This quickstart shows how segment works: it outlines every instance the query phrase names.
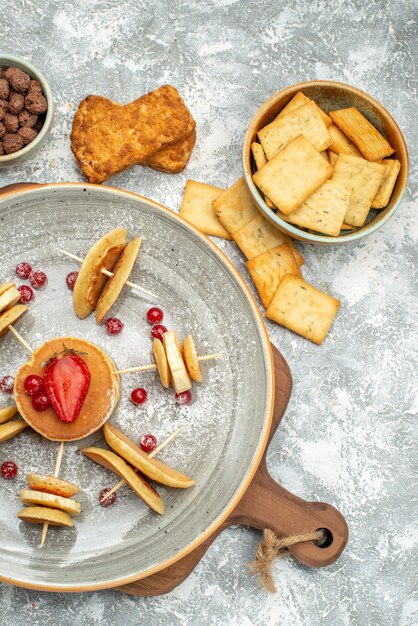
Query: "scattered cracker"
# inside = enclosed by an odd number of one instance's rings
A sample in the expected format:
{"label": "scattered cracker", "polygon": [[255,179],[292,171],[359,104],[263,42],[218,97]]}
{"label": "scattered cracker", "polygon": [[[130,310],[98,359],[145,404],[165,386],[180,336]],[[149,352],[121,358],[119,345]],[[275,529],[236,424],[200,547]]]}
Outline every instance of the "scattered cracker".
{"label": "scattered cracker", "polygon": [[216,198],[213,203],[213,208],[216,215],[227,231],[232,235],[247,224],[259,214],[258,209],[245,181],[244,178],[241,178]]}
{"label": "scattered cracker", "polygon": [[280,282],[285,274],[292,274],[296,276],[302,277],[290,245],[285,243],[255,257],[247,262],[247,267],[265,308],[269,305]]}
{"label": "scattered cracker", "polygon": [[286,274],[281,281],[266,311],[266,317],[286,327],[319,345],[323,342],[330,328],[340,306],[339,300],[317,289],[300,278],[290,274]]}
{"label": "scattered cracker", "polygon": [[232,236],[235,241],[243,252],[247,259],[251,259],[271,249],[284,243],[290,243],[290,238],[272,225],[272,224],[260,214]]}
{"label": "scattered cracker", "polygon": [[213,201],[221,195],[224,191],[223,189],[203,183],[192,180],[187,180],[180,210],[180,215],[199,230],[205,234],[231,240],[231,236],[218,219],[213,208]]}

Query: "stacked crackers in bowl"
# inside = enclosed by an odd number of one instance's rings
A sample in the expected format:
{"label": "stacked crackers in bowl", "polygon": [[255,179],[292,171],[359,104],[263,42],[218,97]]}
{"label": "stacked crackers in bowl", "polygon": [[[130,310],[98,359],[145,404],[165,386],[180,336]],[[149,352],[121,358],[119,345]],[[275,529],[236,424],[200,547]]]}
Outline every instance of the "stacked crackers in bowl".
{"label": "stacked crackers in bowl", "polygon": [[190,112],[176,89],[168,84],[141,97],[125,106],[101,96],[90,95],[81,102],[74,117],[71,138],[71,148],[82,171],[90,183],[102,183],[115,174],[131,166],[139,164],[169,173],[176,173],[182,171],[190,158],[196,139],[195,122]]}

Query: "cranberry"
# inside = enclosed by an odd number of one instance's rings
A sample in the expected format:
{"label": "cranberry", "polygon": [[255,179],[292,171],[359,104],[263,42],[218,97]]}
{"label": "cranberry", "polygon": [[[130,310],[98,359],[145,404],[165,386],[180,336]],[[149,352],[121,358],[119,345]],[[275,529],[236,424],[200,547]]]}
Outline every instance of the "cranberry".
{"label": "cranberry", "polygon": [[11,394],[13,392],[14,382],[14,378],[11,376],[5,376],[1,378],[0,379],[0,389],[3,393],[7,393]]}
{"label": "cranberry", "polygon": [[157,444],[157,440],[155,436],[151,434],[147,434],[143,436],[142,437],[140,441],[140,446],[142,450],[148,453],[153,451],[154,450],[155,450]]}
{"label": "cranberry", "polygon": [[146,401],[147,397],[147,393],[145,389],[141,388],[137,388],[132,391],[131,396],[131,401],[135,404],[137,405],[142,404]]}
{"label": "cranberry", "polygon": [[175,401],[180,405],[185,405],[190,403],[192,399],[192,395],[190,390],[187,390],[183,392],[178,394],[177,392],[175,395]]}
{"label": "cranberry", "polygon": [[18,472],[18,467],[14,462],[10,461],[5,461],[1,466],[0,470],[2,475],[4,479],[12,479],[16,477]]}
{"label": "cranberry", "polygon": [[75,285],[79,272],[75,271],[71,271],[66,277],[66,281],[67,287],[71,290],[73,290],[75,286]]}
{"label": "cranberry", "polygon": [[117,318],[108,318],[105,323],[106,330],[109,335],[116,335],[120,333],[124,327],[124,324]]}
{"label": "cranberry", "polygon": [[32,403],[33,407],[35,410],[40,412],[45,410],[49,408],[51,403],[47,395],[46,395],[45,391],[41,390],[37,392],[32,396]]}
{"label": "cranberry", "polygon": [[158,339],[162,341],[162,338],[163,334],[167,332],[167,328],[160,324],[156,324],[158,325],[154,325],[151,331],[151,335],[154,339]]}
{"label": "cranberry", "polygon": [[117,497],[117,493],[115,492],[109,496],[109,497],[102,501],[102,499],[105,495],[111,491],[111,487],[106,487],[100,492],[99,497],[99,503],[105,508],[106,508],[113,505],[116,501]]}
{"label": "cranberry", "polygon": [[39,270],[32,272],[29,278],[29,281],[31,285],[34,289],[42,289],[46,287],[48,281],[47,277],[45,273]]}
{"label": "cranberry", "polygon": [[149,324],[153,325],[161,323],[163,321],[164,315],[163,311],[159,308],[157,307],[153,307],[148,310],[146,317]]}
{"label": "cranberry", "polygon": [[42,377],[38,375],[33,374],[27,376],[24,382],[24,389],[26,394],[32,396],[41,391],[44,391],[44,382]]}
{"label": "cranberry", "polygon": [[28,279],[30,276],[32,272],[32,266],[27,262],[20,262],[16,267],[16,274],[22,279]]}
{"label": "cranberry", "polygon": [[29,286],[23,285],[17,288],[20,293],[20,302],[24,304],[25,304],[31,301],[34,297],[34,292]]}

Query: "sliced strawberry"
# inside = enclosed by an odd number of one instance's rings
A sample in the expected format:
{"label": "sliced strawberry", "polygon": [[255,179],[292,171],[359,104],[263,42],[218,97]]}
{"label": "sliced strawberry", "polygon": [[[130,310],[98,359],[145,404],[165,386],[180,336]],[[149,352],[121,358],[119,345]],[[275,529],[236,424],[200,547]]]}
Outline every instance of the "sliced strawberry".
{"label": "sliced strawberry", "polygon": [[52,405],[60,420],[64,422],[72,422],[76,420],[80,413],[81,409],[89,388],[90,380],[90,372],[86,363],[78,354],[71,353],[67,353],[63,356],[59,356],[50,361],[47,365],[44,372],[44,384],[46,393]]}

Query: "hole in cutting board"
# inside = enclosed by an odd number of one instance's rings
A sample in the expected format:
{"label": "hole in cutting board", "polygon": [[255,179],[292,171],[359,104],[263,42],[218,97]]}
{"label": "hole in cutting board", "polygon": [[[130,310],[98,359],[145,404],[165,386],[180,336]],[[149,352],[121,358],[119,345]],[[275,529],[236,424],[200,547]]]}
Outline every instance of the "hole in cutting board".
{"label": "hole in cutting board", "polygon": [[321,529],[317,529],[317,532],[321,531],[323,533],[323,537],[317,541],[315,542],[314,542],[316,546],[322,549],[327,548],[333,543],[333,536],[330,530],[323,528],[319,528]]}

